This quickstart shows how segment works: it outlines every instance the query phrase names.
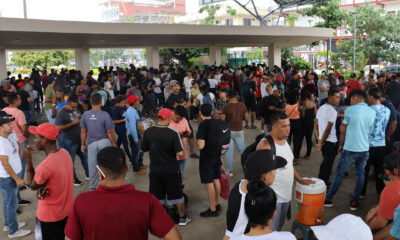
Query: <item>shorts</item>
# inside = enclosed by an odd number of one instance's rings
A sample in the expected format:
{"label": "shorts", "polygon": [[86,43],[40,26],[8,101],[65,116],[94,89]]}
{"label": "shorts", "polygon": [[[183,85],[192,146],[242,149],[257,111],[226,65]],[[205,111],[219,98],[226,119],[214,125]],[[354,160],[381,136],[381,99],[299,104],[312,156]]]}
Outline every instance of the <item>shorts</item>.
{"label": "shorts", "polygon": [[35,233],[36,237],[40,236],[39,239],[46,240],[64,240],[65,238],[64,230],[67,222],[67,217],[57,222],[43,222],[36,218]]}
{"label": "shorts", "polygon": [[149,192],[153,194],[163,205],[167,204],[168,205],[174,205],[184,203],[184,197],[182,188],[181,177],[179,172],[175,174],[166,174],[150,172],[149,176],[150,180]]}
{"label": "shorts", "polygon": [[200,179],[202,184],[208,184],[213,182],[214,180],[222,178],[221,177],[221,164],[222,164],[220,159],[213,161],[201,161],[200,159],[199,167]]}
{"label": "shorts", "polygon": [[187,138],[192,139],[194,138],[194,132],[189,120],[188,121],[189,128],[191,131],[191,135]]}
{"label": "shorts", "polygon": [[249,109],[251,112],[255,112],[256,110],[256,101],[254,96],[250,96],[248,97],[244,97],[244,103],[248,111]]}

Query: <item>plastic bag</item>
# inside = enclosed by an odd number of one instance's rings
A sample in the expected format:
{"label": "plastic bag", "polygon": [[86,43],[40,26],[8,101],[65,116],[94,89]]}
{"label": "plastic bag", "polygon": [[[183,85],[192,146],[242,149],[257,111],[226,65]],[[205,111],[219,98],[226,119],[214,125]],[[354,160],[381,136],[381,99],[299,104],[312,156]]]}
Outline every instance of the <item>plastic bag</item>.
{"label": "plastic bag", "polygon": [[221,187],[220,196],[226,200],[228,198],[230,189],[230,177],[229,173],[225,170],[223,165],[221,165],[221,174],[220,183]]}

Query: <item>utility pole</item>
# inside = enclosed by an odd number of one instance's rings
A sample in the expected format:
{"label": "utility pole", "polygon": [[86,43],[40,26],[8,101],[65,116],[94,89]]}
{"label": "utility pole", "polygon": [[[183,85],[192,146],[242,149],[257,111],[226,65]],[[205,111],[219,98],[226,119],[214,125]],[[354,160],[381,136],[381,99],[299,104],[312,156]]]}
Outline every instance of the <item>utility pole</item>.
{"label": "utility pole", "polygon": [[356,59],[356,12],[354,15],[354,35],[353,50],[353,73],[355,73]]}
{"label": "utility pole", "polygon": [[23,7],[24,15],[24,19],[27,19],[27,9],[26,0],[23,0]]}

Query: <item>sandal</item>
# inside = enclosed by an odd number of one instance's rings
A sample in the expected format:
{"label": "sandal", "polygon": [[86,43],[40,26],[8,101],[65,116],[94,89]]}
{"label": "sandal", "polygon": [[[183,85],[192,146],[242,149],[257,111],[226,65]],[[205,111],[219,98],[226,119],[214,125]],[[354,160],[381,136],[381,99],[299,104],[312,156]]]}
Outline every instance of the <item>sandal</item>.
{"label": "sandal", "polygon": [[249,129],[249,126],[247,125],[244,126],[245,129]]}

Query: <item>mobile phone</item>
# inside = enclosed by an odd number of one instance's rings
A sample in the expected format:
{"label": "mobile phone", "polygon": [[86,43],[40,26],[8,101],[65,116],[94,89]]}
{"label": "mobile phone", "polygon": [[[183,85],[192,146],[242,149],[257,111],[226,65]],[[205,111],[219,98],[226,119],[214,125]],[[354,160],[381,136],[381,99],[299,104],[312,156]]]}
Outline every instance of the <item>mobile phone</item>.
{"label": "mobile phone", "polygon": [[41,189],[40,194],[43,198],[46,193],[47,189],[47,188],[45,185],[44,188]]}
{"label": "mobile phone", "polygon": [[29,186],[25,184],[25,185],[21,187],[21,190],[29,189],[30,187]]}

